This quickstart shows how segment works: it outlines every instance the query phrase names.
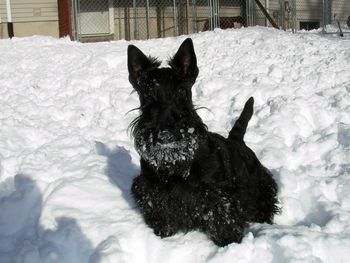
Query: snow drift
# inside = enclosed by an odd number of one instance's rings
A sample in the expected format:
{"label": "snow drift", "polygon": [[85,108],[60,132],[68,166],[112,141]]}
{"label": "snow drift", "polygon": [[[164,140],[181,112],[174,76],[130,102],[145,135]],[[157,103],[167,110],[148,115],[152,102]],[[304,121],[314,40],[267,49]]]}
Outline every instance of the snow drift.
{"label": "snow drift", "polygon": [[[313,34],[293,34],[270,29],[256,27],[236,30],[219,30],[192,35],[198,60],[199,76],[193,88],[193,100],[196,105],[207,107],[198,111],[210,130],[226,136],[249,96],[255,97],[255,111],[246,135],[246,141],[264,165],[271,169],[278,184],[282,213],[276,217],[274,225],[252,224],[241,244],[232,244],[224,248],[218,248],[203,234],[195,232],[159,239],[145,224],[130,195],[131,182],[139,170],[138,158],[127,126],[137,115],[137,111],[128,112],[138,106],[138,98],[129,84],[126,63],[126,48],[131,42],[121,41],[106,43],[83,44],[64,39],[37,37],[0,40],[0,262],[91,262],[189,262],[348,262],[350,254],[350,40]],[[185,36],[180,37],[134,42],[143,52],[165,59],[174,54]]]}

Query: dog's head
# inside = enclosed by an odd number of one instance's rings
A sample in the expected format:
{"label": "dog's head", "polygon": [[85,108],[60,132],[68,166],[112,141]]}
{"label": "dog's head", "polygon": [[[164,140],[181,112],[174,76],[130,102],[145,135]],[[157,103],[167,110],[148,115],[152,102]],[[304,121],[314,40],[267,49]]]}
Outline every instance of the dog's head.
{"label": "dog's head", "polygon": [[140,103],[140,108],[142,116],[142,122],[162,130],[172,128],[176,123],[179,127],[186,120],[194,110],[192,102],[192,94],[191,89],[198,75],[197,61],[193,46],[192,40],[189,38],[184,41],[175,55],[168,63],[170,67],[164,68],[159,68],[161,63],[155,58],[145,56],[137,47],[129,44],[128,51],[128,60],[129,80],[139,95]]}
{"label": "dog's head", "polygon": [[[137,47],[129,44],[128,51],[128,60],[129,80],[136,92],[138,93],[140,101],[140,116],[133,121],[132,126],[136,147],[141,155],[146,159],[145,154],[151,155],[156,150],[146,149],[141,152],[140,147],[146,147],[150,148],[152,144],[161,146],[163,159],[169,159],[172,154],[168,151],[178,152],[191,146],[191,141],[198,144],[198,140],[206,131],[206,127],[196,112],[192,102],[192,93],[191,89],[196,80],[198,73],[197,61],[192,41],[189,37],[183,42],[174,56],[168,63],[169,67],[160,67],[160,63],[156,58],[148,57],[141,52]],[[172,148],[174,144],[183,148]],[[161,165],[159,160],[157,166]]]}

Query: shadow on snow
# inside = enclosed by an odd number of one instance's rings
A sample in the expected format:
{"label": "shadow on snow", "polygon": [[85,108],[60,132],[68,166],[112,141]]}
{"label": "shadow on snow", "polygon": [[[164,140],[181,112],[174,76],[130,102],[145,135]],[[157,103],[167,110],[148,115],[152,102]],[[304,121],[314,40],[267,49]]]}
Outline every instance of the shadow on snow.
{"label": "shadow on snow", "polygon": [[[94,252],[93,245],[82,232],[77,222],[73,218],[63,217],[56,218],[57,227],[53,230],[47,230],[42,228],[39,223],[42,211],[43,200],[42,195],[34,181],[26,175],[19,174],[14,177],[14,191],[0,198],[0,262],[26,262],[30,263],[45,262],[61,262],[70,263],[89,262],[89,258]],[[0,185],[0,195],[3,189]]]}
{"label": "shadow on snow", "polygon": [[123,198],[127,201],[130,207],[133,208],[136,206],[130,191],[134,177],[140,172],[139,168],[133,163],[129,152],[123,147],[118,146],[114,149],[110,149],[104,144],[100,142],[96,142],[96,150],[98,154],[107,157],[107,166],[105,172],[111,183],[115,184],[120,190],[121,188]]}

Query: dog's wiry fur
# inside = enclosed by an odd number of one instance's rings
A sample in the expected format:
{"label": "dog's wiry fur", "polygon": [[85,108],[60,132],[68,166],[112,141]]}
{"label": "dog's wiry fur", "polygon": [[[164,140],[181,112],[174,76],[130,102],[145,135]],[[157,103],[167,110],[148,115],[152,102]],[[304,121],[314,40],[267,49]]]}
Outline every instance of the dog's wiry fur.
{"label": "dog's wiry fur", "polygon": [[160,62],[154,58],[146,57],[139,49],[132,45],[128,46],[128,61],[129,79],[140,98],[140,116],[131,124],[136,148],[141,158],[141,174],[135,178],[131,190],[147,224],[153,229],[155,234],[164,237],[170,236],[180,231],[200,230],[207,234],[217,245],[223,246],[233,242],[240,242],[243,236],[244,228],[248,222],[263,222],[272,223],[273,215],[278,212],[277,201],[277,186],[270,172],[259,161],[251,149],[247,147],[243,139],[248,123],[253,113],[253,98],[249,99],[227,138],[208,131],[206,126],[196,112],[192,102],[191,88],[197,78],[198,72],[196,57],[191,39],[186,39],[169,63],[170,67],[160,68]]}

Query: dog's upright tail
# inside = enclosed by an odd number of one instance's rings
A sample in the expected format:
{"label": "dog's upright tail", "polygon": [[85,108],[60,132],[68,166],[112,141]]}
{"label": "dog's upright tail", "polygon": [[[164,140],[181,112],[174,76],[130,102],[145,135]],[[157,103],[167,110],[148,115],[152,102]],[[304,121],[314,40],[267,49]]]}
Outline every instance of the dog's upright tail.
{"label": "dog's upright tail", "polygon": [[238,119],[236,121],[233,127],[229,133],[228,139],[231,140],[236,140],[243,141],[244,135],[245,135],[249,120],[250,120],[253,114],[254,97],[250,97],[248,101],[246,102],[242,112]]}

